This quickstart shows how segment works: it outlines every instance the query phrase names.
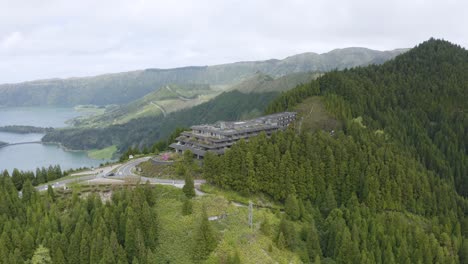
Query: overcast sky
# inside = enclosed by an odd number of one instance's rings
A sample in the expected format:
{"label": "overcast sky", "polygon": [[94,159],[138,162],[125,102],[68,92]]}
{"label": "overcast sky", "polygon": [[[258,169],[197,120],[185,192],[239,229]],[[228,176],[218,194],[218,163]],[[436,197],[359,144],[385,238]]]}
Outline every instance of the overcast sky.
{"label": "overcast sky", "polygon": [[47,0],[0,0],[0,83],[15,82],[46,78],[83,76],[148,68],[167,68],[191,65],[209,65],[246,60],[280,59],[297,53],[310,52],[322,53],[337,48],[359,46],[382,50],[411,47],[431,37],[441,38],[468,47],[468,1],[437,0],[344,0],[340,1],[328,0],[245,0],[241,1],[207,0],[180,1],[176,0],[75,0],[71,1]]}

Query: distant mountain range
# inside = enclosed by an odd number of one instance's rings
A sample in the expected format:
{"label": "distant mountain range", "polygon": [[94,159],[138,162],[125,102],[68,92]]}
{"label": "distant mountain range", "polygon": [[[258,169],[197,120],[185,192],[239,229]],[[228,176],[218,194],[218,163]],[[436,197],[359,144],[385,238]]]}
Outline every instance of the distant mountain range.
{"label": "distant mountain range", "polygon": [[167,85],[177,85],[181,87],[204,84],[209,86],[214,90],[222,91],[251,78],[260,73],[266,74],[276,78],[294,73],[315,72],[325,72],[335,69],[341,69],[372,64],[380,64],[406,51],[408,49],[399,49],[391,51],[379,51],[363,48],[346,48],[344,49],[337,49],[324,54],[308,53],[299,54],[280,60],[275,59],[263,61],[256,61],[240,62],[211,66],[198,66],[169,69],[150,69],[120,73],[102,75],[91,77],[40,80],[14,84],[6,84],[0,85],[0,106],[41,106],[45,105],[70,106],[89,104],[97,105],[124,104],[138,99]]}

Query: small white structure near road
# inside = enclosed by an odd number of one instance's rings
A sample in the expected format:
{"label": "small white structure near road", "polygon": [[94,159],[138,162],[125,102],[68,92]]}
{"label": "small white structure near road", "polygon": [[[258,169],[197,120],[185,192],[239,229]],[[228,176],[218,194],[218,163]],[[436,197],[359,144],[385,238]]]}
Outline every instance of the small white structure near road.
{"label": "small white structure near road", "polygon": [[129,155],[129,159],[133,159],[135,157],[133,155]]}

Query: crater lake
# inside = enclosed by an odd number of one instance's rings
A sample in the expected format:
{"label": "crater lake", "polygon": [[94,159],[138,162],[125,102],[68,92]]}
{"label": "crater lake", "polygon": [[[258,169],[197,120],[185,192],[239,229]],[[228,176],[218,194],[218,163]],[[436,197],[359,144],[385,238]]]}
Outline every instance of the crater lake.
{"label": "crater lake", "polygon": [[[83,151],[68,151],[55,144],[30,143],[28,144],[20,144],[0,147],[0,171],[7,170],[11,173],[14,168],[33,171],[39,167],[47,167],[50,165],[60,165],[63,170],[74,168],[87,167],[94,167],[108,160],[96,160],[88,157],[87,153]],[[67,126],[66,121],[84,114],[83,112],[79,112],[72,108],[42,107],[4,107],[0,109],[0,127],[11,125],[26,125],[30,126],[59,128]],[[44,135],[34,133],[24,134],[4,132],[0,132],[0,141],[10,144],[28,142],[39,142]]]}

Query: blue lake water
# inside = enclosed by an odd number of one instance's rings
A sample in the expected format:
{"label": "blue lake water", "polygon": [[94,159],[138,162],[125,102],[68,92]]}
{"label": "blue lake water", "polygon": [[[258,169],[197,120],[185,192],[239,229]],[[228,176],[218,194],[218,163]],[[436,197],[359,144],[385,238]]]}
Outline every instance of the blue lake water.
{"label": "blue lake water", "polygon": [[0,107],[0,126],[13,125],[27,125],[41,127],[54,127],[54,128],[66,126],[66,121],[73,118],[81,115],[81,113],[76,111],[72,108],[41,107]]}
{"label": "blue lake water", "polygon": [[6,169],[11,172],[15,168],[22,170],[30,170],[34,171],[38,167],[53,165],[58,164],[64,169],[97,166],[104,161],[91,159],[88,157],[86,152],[74,152],[66,151],[57,145],[50,144],[25,144],[23,145],[17,145],[0,148],[0,171]]}
{"label": "blue lake water", "polygon": [[[49,144],[24,144],[22,145],[14,145],[0,148],[0,171],[7,170],[11,172],[13,168],[17,168],[21,170],[34,170],[39,167],[59,164],[63,169],[65,169],[96,166],[106,161],[100,160],[95,160],[88,157],[86,152],[78,152],[66,151],[57,145]],[[34,107],[9,108],[0,108],[0,126],[13,125],[28,125],[42,127],[65,127],[67,120],[81,115],[81,113],[76,111],[72,108]],[[44,134],[21,134],[0,132],[0,141],[11,143],[29,142],[40,141]]]}

